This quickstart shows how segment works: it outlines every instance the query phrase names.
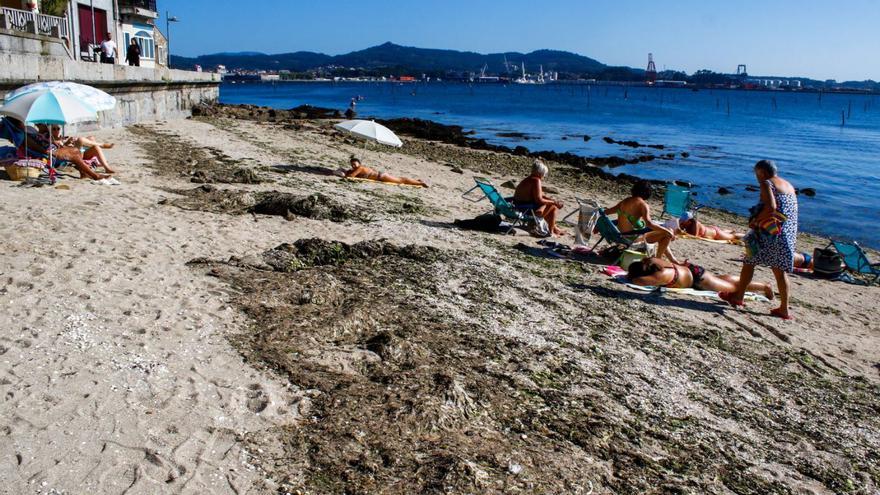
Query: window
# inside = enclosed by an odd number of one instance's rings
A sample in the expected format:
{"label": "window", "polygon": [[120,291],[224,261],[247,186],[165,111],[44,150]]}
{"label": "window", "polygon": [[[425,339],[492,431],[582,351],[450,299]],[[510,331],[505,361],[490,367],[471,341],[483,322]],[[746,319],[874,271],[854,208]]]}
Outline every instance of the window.
{"label": "window", "polygon": [[[139,31],[134,34],[134,38],[138,43],[141,49],[141,57],[147,59],[155,59],[155,43],[152,36],[152,33],[147,31]],[[127,40],[129,40],[128,35],[126,35]]]}

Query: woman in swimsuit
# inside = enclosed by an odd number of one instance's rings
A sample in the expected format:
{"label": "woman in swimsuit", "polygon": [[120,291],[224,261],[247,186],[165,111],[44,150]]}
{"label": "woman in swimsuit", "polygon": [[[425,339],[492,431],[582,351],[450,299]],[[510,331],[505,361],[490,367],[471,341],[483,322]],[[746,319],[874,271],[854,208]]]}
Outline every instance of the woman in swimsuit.
{"label": "woman in swimsuit", "polygon": [[738,234],[731,230],[723,229],[717,226],[711,226],[705,225],[698,221],[691,212],[686,212],[679,220],[679,226],[680,230],[692,236],[707,239],[728,241],[741,239],[744,234]]}
{"label": "woman in swimsuit", "polygon": [[[679,263],[669,248],[670,243],[674,240],[674,232],[654,222],[651,217],[650,208],[647,201],[652,196],[652,188],[650,183],[646,181],[638,181],[632,186],[631,197],[625,199],[613,207],[604,210],[607,215],[617,214],[617,226],[621,232],[628,232],[642,230],[649,227],[650,231],[644,234],[644,240],[649,243],[658,243],[657,253],[660,258],[664,256],[674,263]],[[640,237],[642,234],[634,234],[633,237]]]}
{"label": "woman in swimsuit", "polygon": [[351,169],[344,172],[345,178],[358,178],[388,183],[419,186],[427,188],[428,184],[424,181],[405,177],[396,177],[370,168],[362,165],[361,160],[353,156],[350,160]]}
{"label": "woman in swimsuit", "polygon": [[66,137],[61,135],[61,127],[57,125],[51,125],[52,143],[59,147],[70,147],[79,148],[83,155],[85,161],[96,158],[100,164],[108,174],[113,174],[117,172],[110,167],[102,150],[112,148],[114,144],[106,143],[97,143],[92,136],[87,138],[77,137]]}
{"label": "woman in swimsuit", "polygon": [[11,119],[16,127],[29,136],[26,141],[27,147],[26,151],[23,143],[20,150],[22,152],[33,152],[39,155],[48,156],[50,152],[56,160],[72,163],[80,173],[80,179],[87,178],[94,180],[98,180],[111,177],[109,175],[96,173],[92,169],[90,165],[83,160],[83,156],[78,148],[68,147],[58,147],[49,142],[48,135],[36,133],[30,133],[22,122],[15,119]]}
{"label": "woman in swimsuit", "polygon": [[564,235],[564,231],[558,228],[556,224],[556,220],[559,210],[564,206],[562,202],[553,199],[543,194],[543,190],[542,183],[549,172],[548,167],[540,160],[535,160],[532,169],[532,173],[517,185],[513,198],[514,204],[518,206],[529,206],[534,207],[534,212],[546,221],[551,234],[558,237]]}
{"label": "woman in swimsuit", "polygon": [[[628,278],[633,283],[645,286],[659,286],[671,288],[689,288],[719,292],[728,292],[734,290],[739,282],[739,277],[731,275],[713,275],[700,266],[692,263],[678,264],[671,263],[658,258],[647,258],[630,264],[628,271]],[[748,290],[756,292],[763,292],[768,299],[773,299],[774,295],[772,288],[769,284],[753,282],[748,285]]]}

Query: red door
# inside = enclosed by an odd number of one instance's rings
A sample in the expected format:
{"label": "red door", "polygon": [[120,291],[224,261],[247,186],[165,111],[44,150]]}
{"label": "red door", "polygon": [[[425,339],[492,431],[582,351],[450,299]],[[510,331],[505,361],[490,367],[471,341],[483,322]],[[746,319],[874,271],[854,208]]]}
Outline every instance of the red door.
{"label": "red door", "polygon": [[81,51],[88,51],[89,44],[100,44],[108,28],[107,23],[107,14],[105,10],[95,8],[94,10],[88,5],[78,4],[79,36]]}

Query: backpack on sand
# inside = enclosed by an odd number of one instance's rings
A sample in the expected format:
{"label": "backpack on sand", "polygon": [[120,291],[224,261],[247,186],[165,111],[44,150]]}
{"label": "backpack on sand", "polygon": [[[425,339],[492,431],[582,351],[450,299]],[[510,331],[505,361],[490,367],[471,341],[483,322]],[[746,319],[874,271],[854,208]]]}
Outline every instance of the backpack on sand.
{"label": "backpack on sand", "polygon": [[845,269],[844,261],[840,254],[833,249],[821,248],[815,248],[813,255],[813,267],[814,275],[818,277],[830,279],[835,278],[841,274]]}

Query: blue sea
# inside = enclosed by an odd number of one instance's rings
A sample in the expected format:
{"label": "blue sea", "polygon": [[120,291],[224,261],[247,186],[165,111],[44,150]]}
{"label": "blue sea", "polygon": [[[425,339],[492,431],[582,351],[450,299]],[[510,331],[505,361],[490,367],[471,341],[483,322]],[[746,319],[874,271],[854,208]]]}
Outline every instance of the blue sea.
{"label": "blue sea", "polygon": [[[864,95],[686,89],[584,85],[553,85],[535,86],[431,82],[405,85],[386,83],[317,83],[223,84],[220,99],[225,103],[262,105],[281,109],[306,104],[345,110],[353,96],[363,96],[357,107],[359,117],[415,117],[462,126],[493,143],[510,146],[523,145],[532,150],[567,151],[586,156],[633,156],[645,152],[678,154],[674,161],[659,160],[609,169],[613,173],[626,173],[652,179],[691,181],[696,184],[699,202],[745,215],[758,196],[744,187],[756,184],[751,168],[758,159],[775,159],[783,176],[799,188],[815,188],[816,197],[800,197],[800,229],[836,238],[853,239],[877,249],[880,245],[880,98]],[[634,149],[604,143],[604,136],[648,144],[663,144],[667,150]],[[498,137],[505,132],[524,132],[530,139]],[[729,195],[718,195],[719,186],[734,191]],[[689,158],[681,158],[681,152],[690,152]],[[585,142],[582,135],[592,136]]]}

